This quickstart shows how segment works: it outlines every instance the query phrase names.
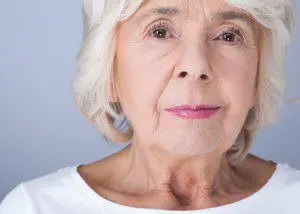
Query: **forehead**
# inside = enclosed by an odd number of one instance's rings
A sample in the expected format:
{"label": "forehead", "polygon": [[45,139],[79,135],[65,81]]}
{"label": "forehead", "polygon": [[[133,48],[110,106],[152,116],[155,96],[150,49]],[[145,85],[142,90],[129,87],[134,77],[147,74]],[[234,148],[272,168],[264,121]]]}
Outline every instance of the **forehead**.
{"label": "forehead", "polygon": [[132,18],[135,22],[141,22],[150,17],[162,15],[167,16],[171,18],[182,19],[206,19],[210,21],[215,18],[222,19],[240,19],[249,23],[247,24],[253,24],[254,20],[252,19],[250,14],[243,10],[228,4],[226,0],[162,0],[145,0],[142,5],[134,15]]}

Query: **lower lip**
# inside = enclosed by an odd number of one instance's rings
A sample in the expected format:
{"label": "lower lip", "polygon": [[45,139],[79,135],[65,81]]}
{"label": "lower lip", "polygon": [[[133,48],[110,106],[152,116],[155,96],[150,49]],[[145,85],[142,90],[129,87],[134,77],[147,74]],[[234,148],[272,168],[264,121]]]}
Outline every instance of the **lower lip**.
{"label": "lower lip", "polygon": [[203,119],[208,118],[215,114],[218,110],[219,112],[220,107],[212,109],[194,110],[174,110],[166,109],[166,111],[171,113],[179,117],[186,119]]}

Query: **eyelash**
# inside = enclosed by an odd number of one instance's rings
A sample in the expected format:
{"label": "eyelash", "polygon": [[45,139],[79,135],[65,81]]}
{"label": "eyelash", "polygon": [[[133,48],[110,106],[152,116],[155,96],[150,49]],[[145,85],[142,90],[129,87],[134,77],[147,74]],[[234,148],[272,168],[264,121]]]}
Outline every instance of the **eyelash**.
{"label": "eyelash", "polygon": [[[221,40],[227,43],[233,44],[234,43],[239,43],[243,41],[243,36],[241,32],[243,31],[237,26],[231,26],[221,30],[222,35],[221,33],[216,39],[212,39],[215,41],[215,40],[219,40],[220,37],[226,33],[230,33],[234,34],[237,38],[238,41],[234,42],[228,42],[224,40]],[[148,36],[154,37],[152,36],[152,35],[155,30],[163,29],[170,32],[169,28],[170,29],[172,29],[171,31],[173,31],[173,30],[171,26],[168,24],[164,22],[160,22],[160,23],[153,25],[148,31]],[[165,40],[170,38],[161,38],[153,37],[158,40]],[[171,38],[174,38],[174,35],[173,37],[171,32]]]}
{"label": "eyelash", "polygon": [[162,29],[166,30],[171,29],[172,29],[173,32],[173,30],[170,26],[169,24],[162,22],[159,23],[154,25],[148,30],[148,35],[151,36],[151,35],[155,30]]}
{"label": "eyelash", "polygon": [[240,28],[236,26],[232,26],[228,27],[224,29],[224,27],[221,31],[221,34],[215,39],[212,40],[219,40],[220,37],[226,33],[231,33],[236,36],[237,41],[235,42],[229,42],[222,40],[223,41],[227,43],[233,44],[238,43],[240,43],[244,41],[244,38],[241,32],[242,32],[241,28]]}

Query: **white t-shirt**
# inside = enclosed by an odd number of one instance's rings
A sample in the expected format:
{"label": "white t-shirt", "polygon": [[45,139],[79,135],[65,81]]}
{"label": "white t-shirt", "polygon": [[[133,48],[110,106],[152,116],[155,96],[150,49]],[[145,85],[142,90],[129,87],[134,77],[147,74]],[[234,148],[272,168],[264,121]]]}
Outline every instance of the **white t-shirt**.
{"label": "white t-shirt", "polygon": [[300,214],[300,170],[293,168],[286,163],[278,163],[275,171],[272,176],[262,188],[248,197],[233,203],[212,208],[184,211],[141,208],[137,208],[118,204],[98,195],[94,190],[90,188],[77,171],[78,165],[69,166],[35,179],[20,183],[8,193],[0,205],[0,214],[173,214],[177,214],[181,213],[190,214],[282,214]]}

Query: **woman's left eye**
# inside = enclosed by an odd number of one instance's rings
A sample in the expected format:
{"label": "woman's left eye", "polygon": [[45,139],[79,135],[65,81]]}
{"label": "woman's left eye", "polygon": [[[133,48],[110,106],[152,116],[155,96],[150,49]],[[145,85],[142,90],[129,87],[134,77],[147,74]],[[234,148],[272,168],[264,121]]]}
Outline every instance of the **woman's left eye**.
{"label": "woman's left eye", "polygon": [[240,41],[244,38],[243,37],[240,31],[238,31],[240,30],[233,27],[231,27],[231,28],[223,30],[222,29],[222,34],[215,39],[213,40],[219,40],[229,43],[235,43],[242,42]]}

